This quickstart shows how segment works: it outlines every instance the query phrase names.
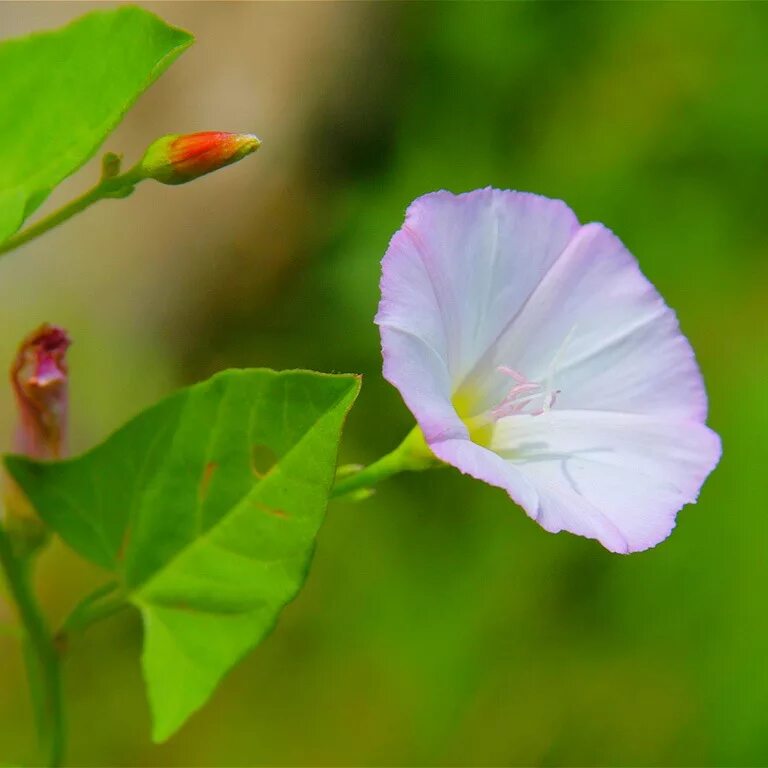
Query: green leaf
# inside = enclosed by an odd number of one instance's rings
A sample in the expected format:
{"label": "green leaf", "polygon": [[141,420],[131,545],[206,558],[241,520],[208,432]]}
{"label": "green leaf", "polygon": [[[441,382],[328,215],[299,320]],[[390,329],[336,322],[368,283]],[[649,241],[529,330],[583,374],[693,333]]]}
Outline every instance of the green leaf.
{"label": "green leaf", "polygon": [[0,43],[0,242],[8,238],[44,200],[55,186],[85,163],[91,157],[136,99],[193,41],[192,35],[168,25],[144,9],[128,6],[114,10],[92,12],[60,29]]}
{"label": "green leaf", "polygon": [[293,598],[303,584],[334,477],[338,444],[344,419],[360,388],[358,376],[258,370],[226,371],[203,383],[182,390],[136,417],[102,444],[78,458],[51,464],[15,456],[5,456],[5,465],[48,525],[82,556],[117,573],[128,599],[141,610],[145,631],[143,667],[154,718],[154,738],[159,741],[169,737],[208,698],[225,672],[270,631],[283,607]]}

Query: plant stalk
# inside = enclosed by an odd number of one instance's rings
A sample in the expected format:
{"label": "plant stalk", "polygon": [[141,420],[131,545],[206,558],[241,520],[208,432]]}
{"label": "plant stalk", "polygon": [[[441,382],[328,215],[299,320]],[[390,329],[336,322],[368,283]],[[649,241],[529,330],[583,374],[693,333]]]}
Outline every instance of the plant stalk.
{"label": "plant stalk", "polygon": [[350,475],[338,478],[330,494],[330,498],[337,498],[356,493],[369,491],[380,482],[394,475],[404,471],[417,471],[442,465],[429,449],[419,428],[415,426],[398,447],[371,464]]}
{"label": "plant stalk", "polygon": [[19,618],[24,630],[24,649],[30,688],[37,721],[41,749],[43,753],[42,764],[51,768],[56,768],[63,763],[65,748],[65,737],[63,703],[61,689],[60,657],[32,589],[31,580],[32,560],[28,558],[20,559],[14,551],[13,544],[4,527],[0,524],[0,564],[5,574],[10,594],[16,606]]}
{"label": "plant stalk", "polygon": [[144,178],[139,166],[135,166],[124,173],[113,177],[104,177],[91,189],[82,195],[41,220],[9,238],[0,244],[0,256],[9,252],[44,234],[102,199],[125,197],[131,193],[135,185]]}
{"label": "plant stalk", "polygon": [[71,636],[82,632],[95,623],[111,616],[129,607],[129,604],[120,590],[118,581],[112,581],[98,588],[84,598],[70,613],[55,636],[55,642],[59,647],[66,646]]}

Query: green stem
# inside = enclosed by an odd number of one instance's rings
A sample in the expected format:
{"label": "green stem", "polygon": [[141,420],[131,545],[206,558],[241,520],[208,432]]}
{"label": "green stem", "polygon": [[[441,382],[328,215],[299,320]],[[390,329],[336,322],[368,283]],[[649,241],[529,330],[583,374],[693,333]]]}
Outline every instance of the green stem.
{"label": "green stem", "polygon": [[330,494],[330,498],[336,498],[362,491],[367,491],[380,482],[394,475],[404,471],[414,471],[426,469],[441,465],[430,451],[419,428],[415,427],[406,437],[399,446],[392,451],[366,467],[351,475],[338,479]]}
{"label": "green stem", "polygon": [[5,574],[10,593],[15,603],[25,634],[25,652],[31,693],[38,722],[41,746],[45,750],[44,765],[54,768],[62,764],[65,746],[63,707],[61,688],[60,657],[30,584],[31,560],[19,558],[14,551],[12,542],[4,528],[0,524],[0,563]]}
{"label": "green stem", "polygon": [[107,198],[117,198],[129,195],[136,184],[144,178],[139,166],[135,166],[123,174],[108,178],[104,178],[93,188],[56,211],[8,239],[0,245],[0,256],[15,249],[40,236],[79,213],[100,200]]}
{"label": "green stem", "polygon": [[72,611],[56,634],[56,641],[65,646],[72,635],[83,631],[93,624],[129,607],[117,581],[112,581],[98,588],[82,600]]}

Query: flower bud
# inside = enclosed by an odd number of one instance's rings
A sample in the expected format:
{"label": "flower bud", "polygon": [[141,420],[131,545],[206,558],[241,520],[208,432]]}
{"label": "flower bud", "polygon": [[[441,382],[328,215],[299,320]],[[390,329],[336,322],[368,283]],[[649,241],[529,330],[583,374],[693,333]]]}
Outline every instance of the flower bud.
{"label": "flower bud", "polygon": [[56,459],[61,457],[65,450],[68,407],[68,371],[65,356],[71,342],[64,329],[44,323],[23,341],[11,368],[11,381],[16,397],[19,419],[14,448],[21,454],[40,459]]}
{"label": "flower bud", "polygon": [[[66,453],[68,402],[68,371],[65,358],[70,342],[67,332],[58,327],[44,324],[22,341],[11,367],[10,376],[18,410],[18,421],[13,450],[23,455],[38,459],[59,459]],[[47,540],[47,530],[27,498],[12,478],[5,472],[3,480],[4,525],[19,556],[27,556],[39,549]]]}
{"label": "flower bud", "polygon": [[165,184],[175,185],[184,183],[238,161],[247,155],[256,151],[262,142],[254,135],[210,131],[190,134],[172,134],[157,139],[147,150],[140,164],[140,168],[145,178],[151,178]]}

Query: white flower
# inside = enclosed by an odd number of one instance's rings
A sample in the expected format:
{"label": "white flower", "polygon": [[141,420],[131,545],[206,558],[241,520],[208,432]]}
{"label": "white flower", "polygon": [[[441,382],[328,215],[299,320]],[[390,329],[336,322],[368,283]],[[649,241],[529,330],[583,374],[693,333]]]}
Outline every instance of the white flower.
{"label": "white flower", "polygon": [[442,192],[422,196],[409,207],[403,227],[394,235],[383,261],[382,296],[376,320],[381,330],[385,377],[397,387],[416,418],[432,451],[442,460],[479,479],[502,488],[549,532],[567,531],[599,540],[608,550],[625,553],[647,549],[670,535],[678,509],[696,499],[701,485],[720,457],[720,438],[704,424],[708,402],[691,347],[679,329],[677,320],[621,242],[601,224],[581,225],[565,203],[526,193],[485,189],[460,195]]}

